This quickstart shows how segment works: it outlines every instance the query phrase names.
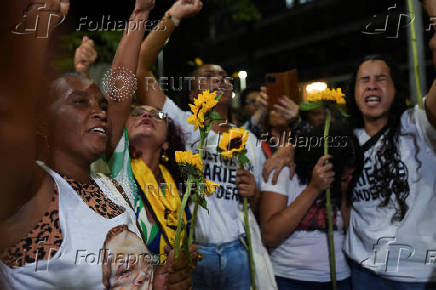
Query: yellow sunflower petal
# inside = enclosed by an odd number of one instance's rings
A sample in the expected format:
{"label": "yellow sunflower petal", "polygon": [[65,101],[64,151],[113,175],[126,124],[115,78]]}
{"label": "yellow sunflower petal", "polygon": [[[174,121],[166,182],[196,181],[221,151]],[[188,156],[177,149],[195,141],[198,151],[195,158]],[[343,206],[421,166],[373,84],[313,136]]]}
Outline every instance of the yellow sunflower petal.
{"label": "yellow sunflower petal", "polygon": [[216,189],[219,185],[213,182],[206,179],[205,178],[206,188],[205,192],[206,196],[209,196],[214,193]]}
{"label": "yellow sunflower petal", "polygon": [[342,105],[346,104],[346,102],[344,98],[342,97],[338,98],[337,97],[336,102],[337,104]]}
{"label": "yellow sunflower petal", "polygon": [[198,123],[196,116],[194,115],[190,115],[192,116],[188,117],[186,121],[190,124],[194,125],[194,130],[197,130],[199,125],[199,121]]}
{"label": "yellow sunflower petal", "polygon": [[232,158],[233,154],[233,152],[231,151],[225,151],[221,152],[221,155],[225,158]]}
{"label": "yellow sunflower petal", "polygon": [[[230,158],[232,157],[234,152],[240,152],[244,150],[245,148],[245,144],[248,138],[249,134],[247,131],[241,128],[232,128],[227,132],[222,135],[219,145],[219,148],[222,150],[221,155],[226,158]],[[234,141],[236,140],[237,144],[232,144],[232,141]],[[231,144],[232,145],[237,146],[231,148]]]}

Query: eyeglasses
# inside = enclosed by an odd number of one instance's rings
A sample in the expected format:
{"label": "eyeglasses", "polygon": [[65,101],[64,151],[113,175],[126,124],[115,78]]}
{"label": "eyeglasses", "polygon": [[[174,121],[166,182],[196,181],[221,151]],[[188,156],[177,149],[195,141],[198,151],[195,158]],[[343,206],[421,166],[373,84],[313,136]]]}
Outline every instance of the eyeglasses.
{"label": "eyeglasses", "polygon": [[153,118],[157,120],[166,120],[168,116],[168,114],[161,111],[155,110],[148,110],[144,108],[140,107],[135,107],[130,114],[131,117],[137,117],[141,116],[146,112],[150,113],[152,117]]}

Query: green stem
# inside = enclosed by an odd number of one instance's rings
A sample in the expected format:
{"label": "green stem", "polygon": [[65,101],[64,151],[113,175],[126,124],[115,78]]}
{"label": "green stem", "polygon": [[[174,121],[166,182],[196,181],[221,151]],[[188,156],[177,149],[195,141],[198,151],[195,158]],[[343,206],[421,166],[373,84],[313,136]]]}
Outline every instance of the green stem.
{"label": "green stem", "polygon": [[[412,48],[413,60],[413,64],[415,75],[416,88],[416,92],[417,102],[420,108],[422,109],[424,108],[423,103],[423,99],[421,85],[421,79],[419,67],[419,62],[417,45],[416,32],[416,21],[412,21],[411,22],[409,26],[410,26],[410,38]],[[410,16],[412,20],[416,19],[415,18],[415,11],[414,7],[413,2],[412,0],[408,0],[408,8],[410,12]]]}
{"label": "green stem", "polygon": [[196,202],[195,201],[194,209],[191,221],[190,231],[189,232],[188,244],[190,247],[193,243],[193,239],[194,227],[197,217],[198,210],[199,206],[199,203],[198,198]]}
{"label": "green stem", "polygon": [[[205,133],[203,134],[201,134],[200,142],[199,147],[199,154],[201,158],[202,159],[203,159],[204,151],[204,143],[205,137],[208,135]],[[203,136],[204,135],[206,136]]]}
{"label": "green stem", "polygon": [[[326,191],[326,204],[328,224],[328,231],[329,247],[330,269],[331,281],[333,290],[337,290],[336,275],[336,270],[335,251],[333,233],[332,207],[331,204],[331,191],[330,186]],[[328,138],[330,129],[331,119],[331,113],[329,108],[326,108],[326,118],[324,132],[324,155],[328,155]]]}
{"label": "green stem", "polygon": [[[244,226],[248,244],[249,260],[251,282],[252,290],[256,290],[255,271],[255,267],[253,255],[253,250],[252,246],[251,233],[249,221],[248,210],[248,198],[244,196],[243,200],[244,218]],[[244,162],[240,162],[240,169],[244,169],[245,167],[245,163]],[[238,159],[239,161],[240,157],[240,155],[239,154]]]}
{"label": "green stem", "polygon": [[249,261],[250,269],[251,283],[252,289],[256,290],[255,275],[255,268],[253,254],[252,243],[251,238],[251,234],[248,216],[248,198],[246,197],[245,196],[243,200],[244,204],[244,220],[245,230],[247,237],[249,252]]}
{"label": "green stem", "polygon": [[187,203],[188,200],[191,193],[192,183],[192,182],[191,178],[188,178],[187,182],[186,191],[184,197],[183,197],[181,206],[178,219],[178,223],[176,232],[175,241],[175,258],[178,259],[180,251],[181,244],[180,243],[181,232],[182,232],[183,217]]}
{"label": "green stem", "polygon": [[[198,198],[197,198],[194,204],[194,211],[192,216],[190,229],[189,233],[188,244],[190,247],[193,243],[193,236],[195,224],[196,222],[199,205],[199,198]],[[200,142],[199,147],[199,154],[201,159],[203,160],[204,150],[204,141],[208,134],[207,130],[206,132],[202,133],[201,134]],[[197,197],[198,197],[198,193],[197,192]]]}

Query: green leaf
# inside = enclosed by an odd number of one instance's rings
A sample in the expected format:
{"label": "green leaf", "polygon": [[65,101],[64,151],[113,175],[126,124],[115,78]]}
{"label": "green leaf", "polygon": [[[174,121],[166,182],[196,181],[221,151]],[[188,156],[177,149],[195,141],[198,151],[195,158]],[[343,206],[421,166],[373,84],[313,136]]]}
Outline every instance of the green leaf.
{"label": "green leaf", "polygon": [[323,101],[318,101],[314,102],[304,102],[301,104],[299,109],[302,111],[308,111],[319,108],[320,107],[324,105]]}
{"label": "green leaf", "polygon": [[215,100],[220,101],[221,97],[222,99],[223,93],[219,93],[221,94],[217,94],[217,97],[216,95]]}
{"label": "green leaf", "polygon": [[339,112],[342,116],[346,118],[351,116],[349,115],[348,115],[343,106],[339,106],[339,104],[336,108],[337,112],[338,110]]}
{"label": "green leaf", "polygon": [[203,208],[208,211],[208,215],[210,213],[209,210],[207,206],[207,202],[205,198],[203,197],[205,196],[199,196],[199,205]]}
{"label": "green leaf", "polygon": [[239,154],[238,157],[238,159],[241,164],[245,164],[250,162],[249,158],[244,154]]}
{"label": "green leaf", "polygon": [[221,116],[215,111],[211,111],[209,114],[209,118],[212,120],[222,120]]}
{"label": "green leaf", "polygon": [[213,125],[213,122],[209,122],[209,123],[205,129],[204,138],[205,140],[208,135]]}

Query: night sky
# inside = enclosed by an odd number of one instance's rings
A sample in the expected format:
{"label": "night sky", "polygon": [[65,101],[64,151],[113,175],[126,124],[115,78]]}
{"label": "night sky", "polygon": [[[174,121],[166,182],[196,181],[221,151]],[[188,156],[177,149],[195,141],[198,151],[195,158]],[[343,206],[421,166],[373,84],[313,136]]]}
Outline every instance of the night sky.
{"label": "night sky", "polygon": [[[164,51],[166,76],[186,76],[195,68],[187,63],[198,56],[206,63],[222,64],[229,74],[241,70],[248,71],[248,85],[257,87],[263,84],[265,73],[283,71],[293,68],[298,68],[301,81],[308,81],[321,78],[338,79],[335,85],[344,85],[344,80],[354,68],[355,64],[363,55],[382,52],[388,54],[400,65],[404,78],[404,83],[408,82],[407,26],[402,23],[398,38],[390,38],[396,31],[398,15],[406,11],[401,1],[374,0],[370,1],[328,0],[314,0],[309,3],[298,5],[291,9],[285,7],[285,0],[253,1],[263,17],[259,20],[246,22],[234,22],[226,8],[206,0],[203,11],[195,18],[183,20],[181,25],[172,36]],[[92,20],[101,21],[102,15],[109,16],[114,20],[126,20],[134,7],[134,0],[111,2],[99,0],[73,0],[67,22],[61,29],[60,34],[67,34],[79,28],[80,18],[87,17]],[[368,23],[376,20],[379,25],[384,21],[387,9],[396,5],[395,13],[391,17],[388,31],[383,35],[366,35],[362,33]],[[149,20],[158,21],[174,1],[158,0]],[[209,25],[212,17],[217,17],[215,39],[211,39]],[[431,32],[425,32],[425,51],[427,60],[431,59],[427,43]],[[435,77],[429,60],[427,66],[428,83]]]}

